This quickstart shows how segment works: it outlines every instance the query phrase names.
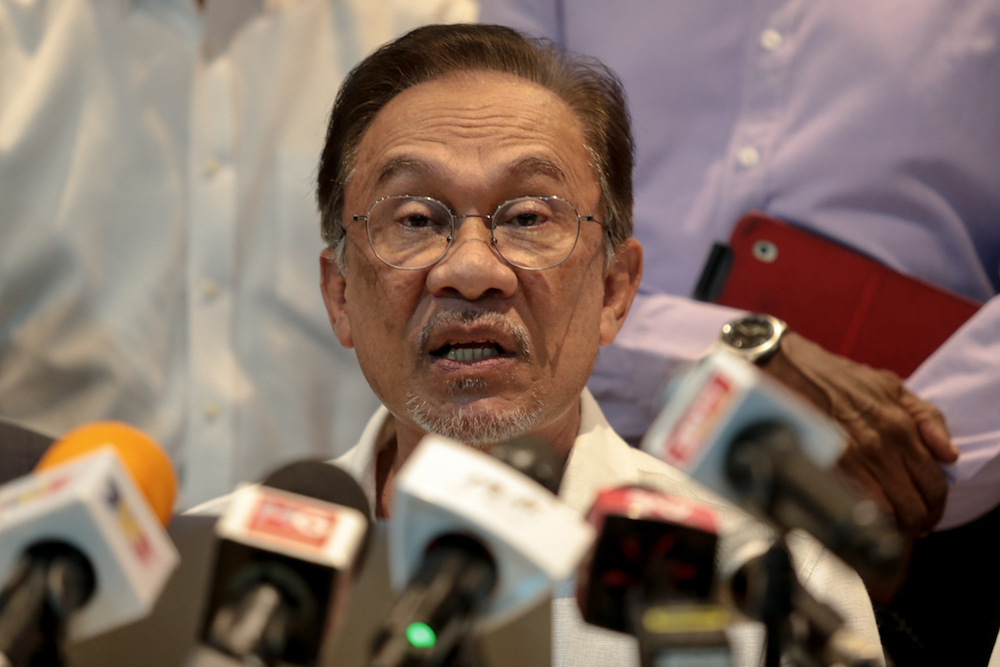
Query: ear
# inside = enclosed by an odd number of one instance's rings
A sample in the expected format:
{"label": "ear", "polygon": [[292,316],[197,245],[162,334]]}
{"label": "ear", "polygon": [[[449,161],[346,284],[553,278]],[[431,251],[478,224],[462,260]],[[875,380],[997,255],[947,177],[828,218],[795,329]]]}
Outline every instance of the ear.
{"label": "ear", "polygon": [[326,248],[320,254],[321,283],[320,285],[324,301],[332,328],[338,340],[342,346],[349,349],[353,347],[349,317],[347,312],[346,281],[340,269],[334,249]]}
{"label": "ear", "polygon": [[604,279],[604,300],[601,318],[599,343],[603,346],[611,345],[622,326],[632,302],[637,292],[641,278],[643,265],[643,252],[641,244],[635,238],[629,237],[617,251]]}

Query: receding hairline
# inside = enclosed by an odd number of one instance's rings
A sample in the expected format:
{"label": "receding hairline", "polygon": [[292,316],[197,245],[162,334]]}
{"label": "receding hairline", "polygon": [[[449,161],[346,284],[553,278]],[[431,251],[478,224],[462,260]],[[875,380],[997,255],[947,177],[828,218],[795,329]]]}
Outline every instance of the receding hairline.
{"label": "receding hairline", "polygon": [[[587,176],[600,187],[600,166],[596,151],[591,144],[587,124],[579,112],[568,100],[551,88],[520,74],[499,70],[470,67],[466,69],[451,70],[401,89],[379,109],[343,156],[344,189],[355,179],[358,157],[366,138],[378,124],[378,119],[389,109],[398,98],[426,85],[448,80],[472,77],[490,79],[505,79],[527,84],[550,96],[553,101],[562,106],[575,125],[574,130],[579,132],[580,144],[585,156],[588,171]],[[540,154],[524,156],[504,168],[501,178],[529,177],[536,175],[544,175],[559,184],[567,184],[570,180],[569,175],[556,159]],[[405,153],[392,157],[378,168],[372,184],[378,188],[399,174],[407,172],[433,177],[442,175],[436,165],[418,156]],[[602,196],[598,204],[602,208],[606,206]],[[400,193],[395,194],[420,194],[422,193]]]}

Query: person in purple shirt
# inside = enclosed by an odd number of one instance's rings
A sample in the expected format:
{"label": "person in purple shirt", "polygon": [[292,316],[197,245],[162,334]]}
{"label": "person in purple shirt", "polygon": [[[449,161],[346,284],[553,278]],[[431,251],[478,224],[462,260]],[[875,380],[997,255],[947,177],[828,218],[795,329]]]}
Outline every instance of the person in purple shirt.
{"label": "person in purple shirt", "polygon": [[868,368],[824,352],[792,333],[764,369],[800,391],[843,423],[852,440],[840,467],[895,511],[899,525],[914,535],[966,525],[987,514],[1000,503],[1000,220],[1000,6],[992,0],[867,1],[857,0],[585,0],[482,0],[480,22],[505,24],[555,40],[572,51],[599,57],[623,78],[632,111],[637,145],[635,230],[647,253],[647,269],[629,321],[612,347],[603,349],[589,385],[615,429],[629,440],[641,437],[655,413],[663,381],[714,344],[721,325],[740,313],[690,299],[711,244],[727,240],[735,222],[748,211],[759,210],[848,245],[894,269],[984,303],[981,309],[902,384]]}
{"label": "person in purple shirt", "polygon": [[[993,409],[1000,395],[1000,305],[994,298],[1000,285],[1000,160],[1000,6],[991,1],[909,3],[902,0],[870,2],[762,0],[751,2],[708,0],[703,2],[484,0],[479,21],[512,25],[603,60],[624,79],[636,127],[636,234],[651,255],[633,317],[615,346],[601,355],[590,385],[618,432],[635,439],[644,432],[654,414],[662,379],[707,350],[734,311],[689,300],[712,242],[725,240],[739,216],[757,209],[850,245],[894,269],[988,304],[902,387],[847,361],[825,357],[789,336],[783,342],[788,369],[766,369],[799,387],[846,425],[857,455],[842,462],[848,473],[893,508],[902,527],[916,533],[957,526],[983,515],[1000,502],[1000,418]],[[914,394],[939,407],[961,456],[955,461],[946,437]],[[927,469],[935,458],[944,462],[950,490],[942,518],[942,480]],[[887,449],[873,446],[873,431],[891,432],[904,431]]]}

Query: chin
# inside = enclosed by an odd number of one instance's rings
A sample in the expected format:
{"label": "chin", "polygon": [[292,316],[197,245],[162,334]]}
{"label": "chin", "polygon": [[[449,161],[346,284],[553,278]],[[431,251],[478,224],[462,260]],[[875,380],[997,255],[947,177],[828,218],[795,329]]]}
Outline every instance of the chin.
{"label": "chin", "polygon": [[423,432],[437,434],[486,451],[493,446],[531,432],[539,422],[540,406],[522,406],[499,409],[479,405],[477,399],[466,405],[449,404],[433,407],[415,394],[409,394],[405,405],[406,413]]}

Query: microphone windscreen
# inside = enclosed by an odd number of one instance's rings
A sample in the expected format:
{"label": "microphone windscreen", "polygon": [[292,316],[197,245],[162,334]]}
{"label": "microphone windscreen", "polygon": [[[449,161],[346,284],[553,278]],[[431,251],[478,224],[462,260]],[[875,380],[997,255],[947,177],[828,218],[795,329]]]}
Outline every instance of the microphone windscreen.
{"label": "microphone windscreen", "polygon": [[335,465],[318,460],[300,460],[288,464],[269,474],[261,483],[266,486],[358,510],[366,517],[370,517],[370,505],[364,491],[353,477],[347,472]]}
{"label": "microphone windscreen", "polygon": [[177,491],[177,479],[169,458],[153,439],[138,429],[122,422],[102,421],[83,425],[72,430],[54,443],[45,453],[37,465],[36,470],[41,471],[94,452],[107,446],[114,449],[161,524],[168,525],[172,513]]}
{"label": "microphone windscreen", "polygon": [[564,461],[549,443],[540,438],[532,436],[521,436],[490,448],[489,454],[495,458],[502,461],[535,481],[553,493],[557,495],[564,470]]}

